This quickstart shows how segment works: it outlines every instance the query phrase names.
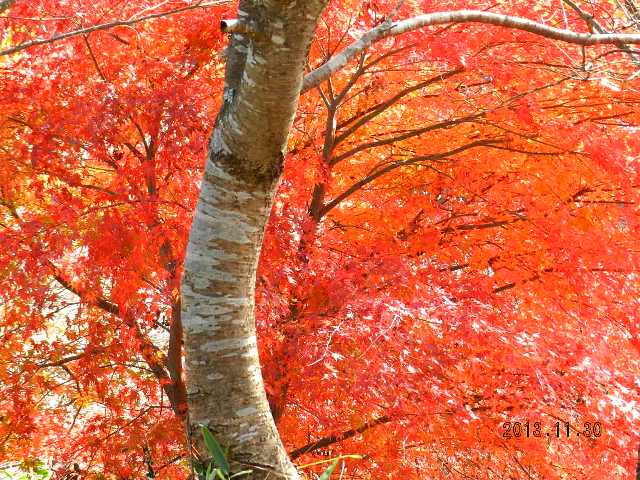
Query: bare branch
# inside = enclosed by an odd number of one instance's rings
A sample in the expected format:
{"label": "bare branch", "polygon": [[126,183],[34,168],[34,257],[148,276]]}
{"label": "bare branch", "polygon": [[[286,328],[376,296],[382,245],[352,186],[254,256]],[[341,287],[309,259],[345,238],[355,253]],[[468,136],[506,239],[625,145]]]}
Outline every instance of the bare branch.
{"label": "bare branch", "polygon": [[389,23],[384,23],[366,32],[362,37],[324,64],[305,76],[302,89],[302,93],[319,84],[340,69],[361,52],[380,40],[395,36],[429,26],[445,24],[468,23],[480,23],[487,24],[525,31],[547,38],[579,45],[614,44],[640,44],[640,34],[611,34],[607,33],[595,34],[580,33],[569,30],[551,27],[528,19],[483,11],[473,10],[458,10],[460,11],[440,12],[416,16],[405,20]]}
{"label": "bare branch", "polygon": [[483,117],[484,113],[471,115],[453,120],[446,121],[424,127],[419,129],[411,130],[402,134],[385,138],[381,140],[377,140],[361,144],[337,156],[330,160],[330,165],[334,165],[356,154],[369,149],[380,147],[411,138],[413,138],[429,132],[441,129],[449,129],[460,124],[471,123]]}
{"label": "bare branch", "polygon": [[[369,121],[382,113],[387,109],[395,104],[404,97],[409,94],[433,84],[445,80],[465,70],[462,68],[458,68],[453,70],[446,72],[412,86],[406,88],[387,100],[374,106],[353,125],[347,129],[335,138],[334,146],[340,143]],[[344,123],[346,124],[350,123],[350,119]]]}
{"label": "bare branch", "polygon": [[[563,2],[573,9],[587,24],[591,31],[595,31],[600,34],[605,34],[609,33],[594,17],[593,15],[589,14],[580,8],[576,3],[571,0],[563,0]],[[638,55],[627,45],[623,42],[616,42],[617,46],[626,53],[630,55],[634,63],[638,64],[639,60]]]}
{"label": "bare branch", "polygon": [[336,435],[327,436],[292,451],[288,454],[292,460],[297,458],[303,455],[342,441],[364,432],[369,429],[379,425],[391,422],[392,418],[386,415],[368,422],[367,422],[358,427]]}
{"label": "bare branch", "polygon": [[341,202],[366,185],[385,174],[403,166],[407,166],[419,164],[423,162],[439,161],[470,149],[484,146],[492,148],[498,148],[499,140],[479,140],[454,149],[446,152],[439,153],[410,158],[406,160],[391,163],[382,168],[376,170],[360,180],[344,191],[322,207],[320,210],[319,218],[325,215],[334,208]]}
{"label": "bare branch", "polygon": [[[102,24],[95,25],[88,27],[60,34],[44,39],[38,39],[23,43],[7,49],[0,51],[0,56],[10,55],[36,46],[48,44],[97,31],[109,29],[120,26],[131,26],[149,20],[201,8],[208,8],[222,5],[228,3],[228,0],[219,0],[214,2],[204,3],[200,1],[195,4],[172,10],[152,14],[138,18],[126,20],[119,20]],[[0,3],[0,11],[2,10]]]}

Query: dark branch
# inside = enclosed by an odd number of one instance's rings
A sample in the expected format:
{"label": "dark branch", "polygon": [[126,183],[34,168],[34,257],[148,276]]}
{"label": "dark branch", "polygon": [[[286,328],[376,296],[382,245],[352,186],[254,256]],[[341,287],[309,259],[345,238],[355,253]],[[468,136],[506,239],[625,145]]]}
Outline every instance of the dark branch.
{"label": "dark branch", "polygon": [[391,422],[392,420],[390,417],[385,415],[369,422],[367,422],[358,427],[336,435],[327,436],[292,451],[288,454],[292,460],[297,458],[303,455],[353,437],[379,425]]}
{"label": "dark branch", "polygon": [[390,137],[380,140],[365,143],[351,149],[333,158],[330,163],[332,166],[353,155],[366,150],[392,144],[396,142],[416,137],[429,132],[441,129],[448,129],[461,124],[472,122],[484,116],[484,113],[481,113],[439,123],[430,125],[422,128],[413,130],[396,136]]}
{"label": "dark branch", "polygon": [[324,216],[341,202],[366,185],[385,174],[394,170],[400,167],[421,164],[421,162],[425,162],[441,160],[465,151],[469,149],[483,146],[494,147],[500,142],[496,140],[480,140],[457,148],[450,151],[411,158],[403,161],[394,162],[386,166],[375,171],[357,182],[337,196],[323,207],[320,213],[320,217]]}
{"label": "dark branch", "polygon": [[[409,94],[433,84],[445,80],[465,70],[462,68],[458,68],[444,73],[412,86],[404,89],[389,99],[374,106],[354,124],[335,138],[334,145],[338,144],[344,140],[369,121],[382,113],[387,109],[395,104],[404,97]],[[354,119],[349,119],[342,124],[345,125],[351,123]]]}

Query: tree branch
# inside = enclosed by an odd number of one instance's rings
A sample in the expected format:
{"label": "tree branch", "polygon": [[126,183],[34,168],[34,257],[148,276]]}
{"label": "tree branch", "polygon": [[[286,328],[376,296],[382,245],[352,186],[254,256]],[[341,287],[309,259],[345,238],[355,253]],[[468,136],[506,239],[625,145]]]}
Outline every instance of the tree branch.
{"label": "tree branch", "polygon": [[406,132],[399,135],[385,138],[381,140],[377,140],[361,144],[331,159],[329,163],[333,166],[349,157],[366,150],[392,144],[404,140],[418,136],[433,131],[441,129],[448,129],[461,124],[467,123],[471,123],[483,117],[485,113],[481,113],[442,122]]}
{"label": "tree branch", "polygon": [[[59,271],[50,261],[50,264],[54,269],[55,272],[53,276],[58,283],[67,290],[82,299],[83,297],[82,292],[75,287],[59,273]],[[120,315],[120,311],[117,305],[107,300],[102,297],[98,297],[93,303],[93,305],[98,307],[108,313],[118,316]]]}
{"label": "tree branch", "polygon": [[[594,30],[600,34],[607,34],[609,33],[594,17],[583,10],[574,2],[571,0],[562,0],[566,4],[576,12],[585,22],[592,31]],[[632,61],[637,65],[639,62],[638,55],[627,45],[623,42],[616,42],[615,44],[623,51],[631,56]]]}
{"label": "tree branch", "polygon": [[527,220],[527,217],[518,217],[513,219],[503,220],[488,221],[484,223],[472,224],[463,224],[454,226],[450,226],[442,228],[441,231],[442,234],[451,233],[457,231],[464,231],[479,230],[491,228],[502,227],[521,221]]}
{"label": "tree branch", "polygon": [[[134,18],[127,20],[120,20],[96,25],[72,31],[63,33],[44,39],[38,39],[23,43],[7,49],[0,51],[0,56],[10,55],[36,46],[48,44],[97,31],[109,29],[120,26],[131,26],[149,20],[192,10],[199,8],[208,8],[222,5],[228,3],[228,0],[221,0],[205,3],[201,0],[195,4],[172,10],[152,14],[138,18]],[[13,0],[6,0],[0,4],[0,12],[5,3],[11,4]]]}
{"label": "tree branch", "polygon": [[[141,354],[149,368],[160,383],[162,388],[166,394],[176,415],[181,416],[185,414],[184,402],[186,398],[186,394],[182,381],[178,382],[173,379],[168,371],[166,366],[167,360],[164,354],[140,328],[138,324],[132,316],[130,312],[125,312],[123,318],[125,324],[134,330],[135,335],[140,343]],[[53,276],[58,283],[66,289],[80,298],[85,298],[83,292],[74,286],[60,274],[59,270],[53,263],[49,262],[55,273]],[[98,297],[97,299],[89,303],[105,311],[118,317],[122,317],[122,313],[117,305],[102,297]]]}
{"label": "tree branch", "polygon": [[88,355],[98,354],[104,352],[105,348],[99,347],[91,350],[61,358],[61,359],[55,361],[43,362],[38,363],[37,366],[39,368],[44,368],[62,366],[66,364],[80,359]]}
{"label": "tree branch", "polygon": [[174,386],[176,406],[181,416],[187,412],[187,399],[186,386],[182,377],[182,353],[183,331],[181,316],[181,301],[179,296],[177,300],[172,301],[172,320],[169,333],[169,341],[166,364],[169,374]]}
{"label": "tree branch", "polygon": [[[433,84],[444,80],[464,71],[464,68],[458,68],[433,77],[429,79],[406,88],[387,100],[374,106],[352,125],[335,137],[334,146],[340,143],[362,126],[395,104],[407,95],[421,89]],[[351,119],[343,123],[347,124],[351,123]]]}
{"label": "tree branch", "polygon": [[579,45],[614,44],[640,44],[640,34],[589,34],[551,27],[528,19],[483,11],[473,10],[458,10],[460,11],[439,12],[416,16],[405,20],[389,23],[384,23],[368,31],[358,40],[333,57],[327,62],[304,77],[302,93],[316,86],[340,69],[361,52],[382,39],[396,36],[428,26],[461,23],[480,23],[487,24],[524,31],[552,39]]}
{"label": "tree branch", "polygon": [[324,205],[320,211],[320,218],[325,215],[334,208],[341,202],[366,185],[378,178],[391,171],[403,166],[415,165],[422,162],[441,160],[465,151],[469,149],[484,146],[494,148],[498,146],[499,140],[479,140],[454,149],[446,152],[409,158],[409,159],[392,163],[371,173],[357,182],[337,196],[332,200]]}
{"label": "tree branch", "polygon": [[391,422],[392,418],[385,415],[369,422],[367,422],[358,427],[336,435],[332,435],[324,437],[316,441],[312,442],[289,453],[290,458],[293,460],[303,455],[342,441],[364,432],[369,429],[379,425]]}

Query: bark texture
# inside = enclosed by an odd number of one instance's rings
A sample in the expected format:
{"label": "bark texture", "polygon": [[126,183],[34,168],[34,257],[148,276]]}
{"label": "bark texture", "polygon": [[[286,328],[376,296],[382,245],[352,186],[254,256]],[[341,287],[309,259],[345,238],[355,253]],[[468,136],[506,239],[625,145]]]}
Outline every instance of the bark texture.
{"label": "bark texture", "polygon": [[212,137],[199,200],[189,240],[182,286],[182,317],[184,330],[191,443],[206,457],[198,429],[198,425],[207,425],[222,445],[230,448],[230,459],[233,471],[253,469],[252,478],[299,478],[282,445],[270,411],[263,385],[256,343],[254,316],[254,291],[255,273],[265,224],[269,214],[274,187],[279,177],[287,139],[301,90],[303,69],[317,20],[325,6],[326,0],[260,2],[245,0],[240,2],[237,22],[242,25],[241,32],[232,34],[227,51],[227,66],[223,106],[218,116]]}

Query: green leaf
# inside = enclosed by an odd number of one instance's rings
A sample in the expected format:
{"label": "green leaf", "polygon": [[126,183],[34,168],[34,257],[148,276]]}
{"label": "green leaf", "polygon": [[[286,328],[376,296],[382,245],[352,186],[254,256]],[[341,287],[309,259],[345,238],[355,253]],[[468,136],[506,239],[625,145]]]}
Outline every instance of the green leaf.
{"label": "green leaf", "polygon": [[201,427],[204,440],[206,446],[213,458],[215,463],[225,475],[229,475],[230,468],[229,464],[220,445],[214,437],[206,426]]}
{"label": "green leaf", "polygon": [[329,480],[339,461],[339,459],[335,459],[331,465],[326,469],[320,477],[319,480]]}
{"label": "green leaf", "polygon": [[229,479],[233,479],[233,478],[245,475],[248,475],[252,473],[254,471],[252,470],[245,470],[232,474],[229,478]]}
{"label": "green leaf", "polygon": [[216,476],[221,480],[228,480],[228,476],[219,468],[218,467],[215,471]]}

